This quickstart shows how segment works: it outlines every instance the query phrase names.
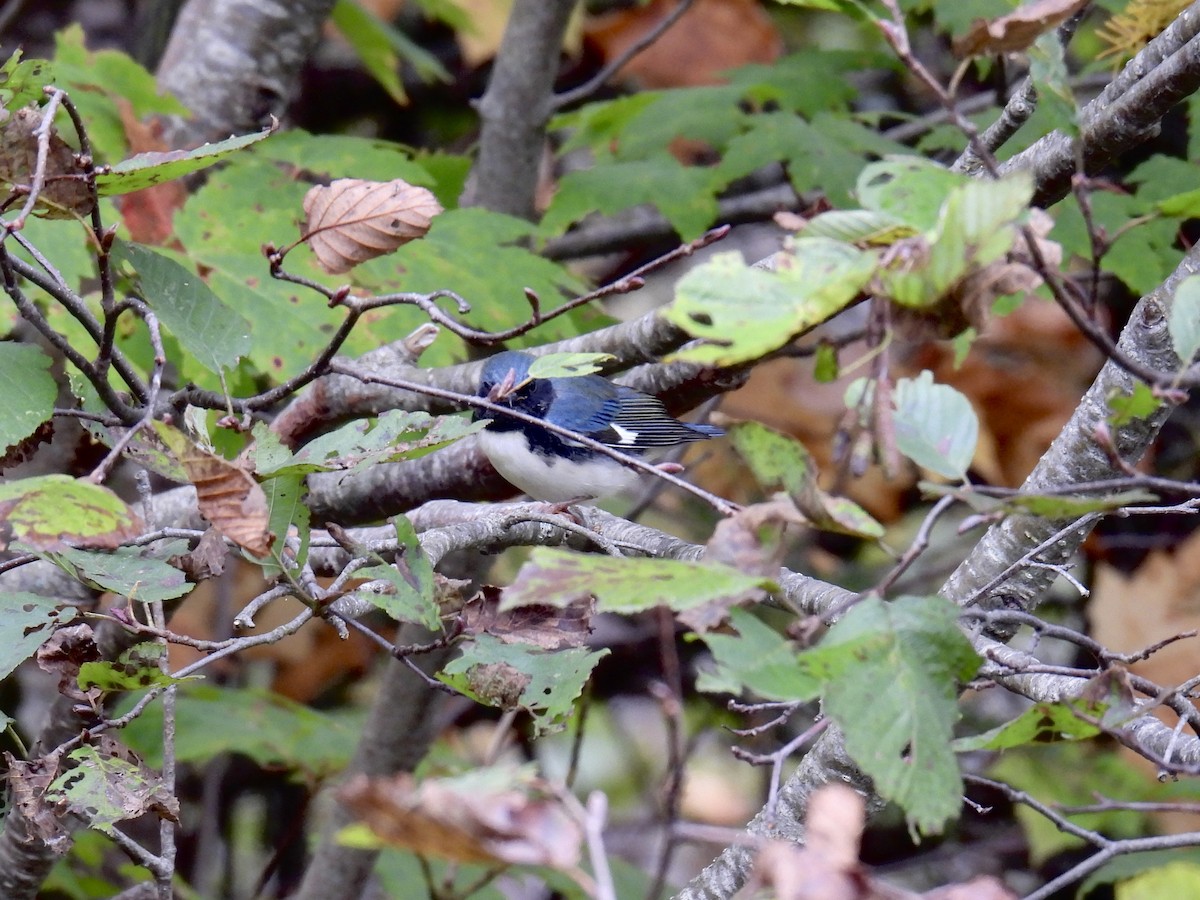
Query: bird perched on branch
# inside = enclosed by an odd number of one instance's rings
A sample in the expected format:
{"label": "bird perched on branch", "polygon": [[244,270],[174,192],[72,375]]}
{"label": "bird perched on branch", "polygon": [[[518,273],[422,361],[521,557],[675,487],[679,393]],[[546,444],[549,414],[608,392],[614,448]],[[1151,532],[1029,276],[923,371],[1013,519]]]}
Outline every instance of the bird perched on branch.
{"label": "bird perched on branch", "polygon": [[[722,435],[723,430],[714,426],[685,423],[671,417],[659,399],[592,374],[567,377],[532,378],[529,374],[533,355],[508,350],[491,357],[485,364],[479,396],[496,404],[577,433],[619,451],[636,456]],[[475,419],[488,420],[488,428],[479,435],[482,448],[500,475],[535,499],[561,504],[617,494],[634,486],[643,473],[597,450],[539,425],[489,410],[476,408]]]}

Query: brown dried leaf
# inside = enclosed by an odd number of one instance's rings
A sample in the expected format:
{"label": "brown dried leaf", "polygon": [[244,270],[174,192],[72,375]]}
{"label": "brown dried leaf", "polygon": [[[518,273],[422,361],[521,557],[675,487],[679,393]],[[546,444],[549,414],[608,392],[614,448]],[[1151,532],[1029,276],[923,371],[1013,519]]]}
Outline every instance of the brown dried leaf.
{"label": "brown dried leaf", "polygon": [[214,528],[206,530],[192,551],[169,561],[184,572],[189,581],[198,583],[222,574],[226,567],[226,561],[229,552],[219,531]]}
{"label": "brown dried leaf", "polygon": [[954,41],[953,48],[955,55],[961,58],[980,55],[1019,52],[1025,50],[1035,42],[1038,37],[1056,27],[1086,5],[1087,0],[1035,0],[1010,13],[992,20],[977,19],[967,33]]}
{"label": "brown dried leaf", "polygon": [[534,782],[521,783],[507,776],[501,784],[494,771],[478,773],[459,779],[429,779],[419,783],[409,774],[377,779],[359,776],[342,787],[338,797],[385,843],[417,853],[466,863],[544,865],[564,870],[574,869],[579,860],[583,831],[561,804]]}
{"label": "brown dried leaf", "polygon": [[[51,128],[43,185],[37,209],[38,214],[50,218],[69,218],[86,215],[92,210],[92,195],[84,181],[84,173],[71,147]],[[43,113],[35,107],[26,107],[10,114],[0,111],[3,123],[0,133],[0,181],[13,186],[30,186],[36,167],[38,139],[36,133],[42,122]]]}
{"label": "brown dried leaf", "polygon": [[59,676],[58,692],[66,697],[88,703],[98,699],[101,693],[100,688],[92,688],[86,691],[81,690],[78,683],[78,675],[83,664],[100,660],[101,654],[95,642],[92,628],[86,624],[58,628],[53,634],[37,651],[36,660],[39,667],[49,674]]}
{"label": "brown dried leaf", "polygon": [[529,644],[551,651],[584,646],[592,630],[591,622],[595,605],[594,598],[589,597],[574,601],[561,609],[548,605],[535,604],[501,612],[499,606],[501,596],[500,589],[493,586],[484,586],[482,590],[465,605],[462,611],[463,633],[467,635],[492,634],[504,642]]}
{"label": "brown dried leaf", "polygon": [[265,493],[246,467],[198,447],[181,432],[161,423],[155,423],[156,432],[183,467],[197,491],[199,509],[204,518],[219,532],[256,557],[264,557],[269,553],[274,538],[269,529],[269,505]]}
{"label": "brown dried leaf", "polygon": [[781,841],[769,841],[760,851],[755,862],[754,877],[756,885],[772,886],[777,900],[881,900],[886,895],[876,891],[858,863],[861,838],[865,822],[865,802],[858,793],[845,785],[827,784],[811,796],[807,810],[804,847]]}
{"label": "brown dried leaf", "polygon": [[521,699],[532,680],[530,675],[505,662],[479,663],[471,666],[466,675],[467,682],[471,692],[488,705],[507,710],[521,709]]}
{"label": "brown dried leaf", "polygon": [[[628,61],[617,73],[617,80],[631,80],[648,89],[725,83],[728,70],[751,63],[770,64],[783,53],[783,41],[772,17],[757,0],[699,0],[679,20],[648,47]],[[606,63],[620,56],[671,13],[677,4],[672,0],[654,0],[646,4],[632,5],[591,18],[585,26],[585,40]]]}
{"label": "brown dried leaf", "polygon": [[60,759],[57,753],[30,760],[18,760],[9,753],[5,752],[7,775],[13,805],[21,814],[31,835],[40,839],[57,854],[65,853],[70,847],[70,834],[61,822],[67,811],[66,803],[48,801],[45,795],[50,783],[58,776]]}
{"label": "brown dried leaf", "polygon": [[865,803],[861,795],[845,785],[829,784],[816,791],[810,799],[806,816],[805,842],[807,847],[835,867],[848,871],[858,864],[861,839],[865,824]]}
{"label": "brown dried leaf", "polygon": [[49,443],[54,434],[54,428],[53,419],[42,423],[28,436],[14,444],[9,446],[0,457],[0,472],[28,461],[42,445]]}
{"label": "brown dried leaf", "polygon": [[309,242],[321,267],[332,274],[345,273],[360,263],[389,253],[406,243],[426,235],[432,218],[444,210],[431,192],[398,179],[386,183],[352,179],[337,179],[328,186],[315,186],[308,191],[303,202],[306,217],[303,239]]}

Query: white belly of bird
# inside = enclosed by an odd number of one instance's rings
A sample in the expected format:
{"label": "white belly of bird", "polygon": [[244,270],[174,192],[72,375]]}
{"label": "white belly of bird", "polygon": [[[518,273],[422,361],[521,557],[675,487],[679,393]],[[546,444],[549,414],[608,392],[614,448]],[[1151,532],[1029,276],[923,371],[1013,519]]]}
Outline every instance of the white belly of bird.
{"label": "white belly of bird", "polygon": [[518,432],[495,432],[486,429],[478,435],[481,447],[499,473],[508,481],[535,499],[554,503],[613,495],[632,488],[639,481],[639,473],[608,458],[579,463],[532,452],[524,436]]}

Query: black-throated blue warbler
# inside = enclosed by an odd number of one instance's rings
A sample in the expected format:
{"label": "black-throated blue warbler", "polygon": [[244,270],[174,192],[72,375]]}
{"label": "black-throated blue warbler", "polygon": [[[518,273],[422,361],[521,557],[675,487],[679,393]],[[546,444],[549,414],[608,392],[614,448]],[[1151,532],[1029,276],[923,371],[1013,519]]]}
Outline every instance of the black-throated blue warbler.
{"label": "black-throated blue warbler", "polygon": [[[723,435],[723,430],[715,426],[685,423],[671,417],[659,399],[592,374],[569,377],[530,378],[529,371],[535,357],[518,351],[504,351],[486,360],[478,395],[493,402],[572,431],[633,456]],[[634,486],[643,473],[572,439],[527,422],[487,410],[476,409],[475,418],[488,420],[488,428],[478,436],[484,451],[501,476],[533,498],[554,503],[564,503],[613,495]]]}

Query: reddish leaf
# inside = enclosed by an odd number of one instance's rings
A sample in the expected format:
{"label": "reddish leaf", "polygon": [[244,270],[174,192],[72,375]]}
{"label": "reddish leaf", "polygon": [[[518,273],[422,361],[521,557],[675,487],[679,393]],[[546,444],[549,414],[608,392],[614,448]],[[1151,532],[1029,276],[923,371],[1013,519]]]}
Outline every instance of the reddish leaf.
{"label": "reddish leaf", "polygon": [[333,274],[345,273],[357,264],[390,253],[405,243],[424,236],[429,229],[431,218],[443,210],[431,192],[399,179],[384,183],[340,178],[327,187],[315,186],[306,194],[303,204],[306,215],[304,238],[311,246],[321,267]]}
{"label": "reddish leaf", "polygon": [[[166,242],[173,234],[173,214],[182,207],[187,198],[187,190],[183,181],[178,179],[153,185],[116,198],[117,206],[133,240],[141,243],[158,245]],[[123,98],[117,98],[118,111],[130,145],[131,153],[166,152],[172,148],[162,139],[162,128],[160,122],[148,125],[135,118],[130,102]]]}

